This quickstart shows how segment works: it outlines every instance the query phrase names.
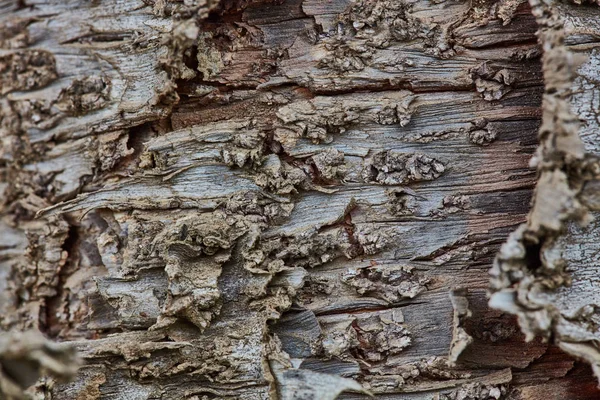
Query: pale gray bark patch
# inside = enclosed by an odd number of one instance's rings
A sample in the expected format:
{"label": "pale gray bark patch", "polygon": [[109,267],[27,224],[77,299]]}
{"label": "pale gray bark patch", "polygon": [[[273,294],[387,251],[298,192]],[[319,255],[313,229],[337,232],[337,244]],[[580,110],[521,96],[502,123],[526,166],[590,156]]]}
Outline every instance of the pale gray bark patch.
{"label": "pale gray bark patch", "polygon": [[461,353],[472,343],[473,339],[466,331],[463,326],[465,320],[471,317],[472,313],[469,309],[468,300],[466,296],[468,291],[466,288],[455,288],[450,293],[450,298],[454,309],[453,322],[453,332],[452,341],[449,353],[449,361],[452,365],[456,363]]}
{"label": "pale gray bark patch", "polygon": [[368,393],[356,381],[331,374],[327,374],[301,369],[285,369],[276,364],[272,364],[272,368],[280,388],[280,395],[282,400],[305,399],[311,399],[334,400],[343,392],[348,390],[352,391]]}

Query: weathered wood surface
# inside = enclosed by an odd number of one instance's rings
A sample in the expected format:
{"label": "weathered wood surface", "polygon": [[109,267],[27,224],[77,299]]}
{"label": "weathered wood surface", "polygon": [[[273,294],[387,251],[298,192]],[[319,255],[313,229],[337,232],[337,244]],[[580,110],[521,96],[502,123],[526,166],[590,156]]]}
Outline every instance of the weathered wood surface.
{"label": "weathered wood surface", "polygon": [[[335,398],[340,390],[368,390],[379,398],[432,399],[595,399],[598,394],[591,371],[540,339],[527,343],[512,315],[488,307],[489,268],[503,241],[527,216],[537,173],[530,165],[542,116],[545,125],[553,111],[540,106],[549,99],[547,58],[543,71],[536,31],[540,20],[523,1],[476,2],[394,1],[175,2],[118,0],[56,2],[0,2],[1,136],[0,325],[5,331],[37,328],[53,339],[73,343],[85,362],[75,381],[64,385],[43,380],[35,389],[41,398],[80,399]],[[585,120],[579,132],[589,154],[597,147],[596,6],[560,4],[569,47],[591,55],[569,92],[572,112]],[[594,232],[571,226],[569,235],[556,238],[571,265],[586,265],[573,271],[574,286],[554,293],[540,292],[538,301],[555,305],[567,315],[595,305],[584,280],[594,278]],[[594,204],[594,180],[587,180],[586,204]]]}

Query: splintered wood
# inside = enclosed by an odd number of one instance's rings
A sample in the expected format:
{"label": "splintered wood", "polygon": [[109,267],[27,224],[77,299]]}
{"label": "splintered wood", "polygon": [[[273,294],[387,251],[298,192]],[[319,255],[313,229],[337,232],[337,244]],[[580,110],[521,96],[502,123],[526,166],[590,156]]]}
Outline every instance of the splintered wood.
{"label": "splintered wood", "polygon": [[[600,118],[600,8],[596,5],[543,0],[456,1],[452,0],[68,0],[0,1],[0,397],[48,399],[330,399],[343,398],[483,400],[596,399],[599,395],[591,368],[600,375],[598,262],[599,236],[596,219],[600,207]],[[58,344],[44,340],[30,331],[38,330]]]}

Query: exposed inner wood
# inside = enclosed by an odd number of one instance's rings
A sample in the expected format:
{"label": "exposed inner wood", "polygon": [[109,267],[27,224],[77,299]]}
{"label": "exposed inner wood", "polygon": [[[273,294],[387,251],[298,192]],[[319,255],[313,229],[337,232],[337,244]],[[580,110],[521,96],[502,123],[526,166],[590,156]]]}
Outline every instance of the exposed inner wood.
{"label": "exposed inner wood", "polygon": [[[380,399],[598,399],[599,392],[589,364],[600,365],[592,350],[597,342],[597,232],[595,222],[583,228],[574,220],[599,210],[597,176],[599,7],[558,2],[397,0],[175,1],[168,0],[34,1],[0,0],[0,327],[2,331],[40,330],[50,339],[72,345],[83,360],[76,377],[66,384],[44,377],[28,392],[45,399],[301,399],[365,398],[369,393]],[[0,386],[5,396],[21,396],[5,388],[27,388],[5,367],[20,357],[27,357],[27,368],[63,372],[45,356],[55,346],[44,342],[4,355],[0,340]],[[503,267],[512,240],[531,224],[551,224],[516,242],[524,251]],[[489,307],[490,268],[509,234],[513,233],[496,262],[492,286],[497,308]],[[560,60],[583,57],[581,62],[552,63],[552,47],[562,51]],[[515,292],[524,293],[530,303],[514,301]],[[554,31],[563,32],[563,42],[551,42]],[[569,117],[548,126],[561,111]],[[14,347],[19,335],[4,341]],[[551,321],[548,326],[523,321]]]}

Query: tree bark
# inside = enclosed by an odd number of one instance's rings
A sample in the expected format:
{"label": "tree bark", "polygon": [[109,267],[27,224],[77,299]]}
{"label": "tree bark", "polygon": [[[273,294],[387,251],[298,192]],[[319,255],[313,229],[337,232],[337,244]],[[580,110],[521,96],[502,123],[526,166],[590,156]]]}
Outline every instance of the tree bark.
{"label": "tree bark", "polygon": [[[153,0],[0,0],[0,194],[0,398],[73,399],[329,399],[339,398],[423,399],[597,399],[600,368],[597,272],[599,191],[600,75],[600,7],[549,0],[456,1],[452,0],[199,0],[195,1]],[[45,341],[28,330],[38,330],[58,344]]]}

